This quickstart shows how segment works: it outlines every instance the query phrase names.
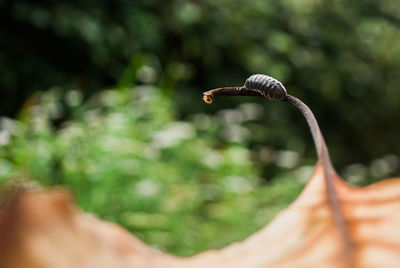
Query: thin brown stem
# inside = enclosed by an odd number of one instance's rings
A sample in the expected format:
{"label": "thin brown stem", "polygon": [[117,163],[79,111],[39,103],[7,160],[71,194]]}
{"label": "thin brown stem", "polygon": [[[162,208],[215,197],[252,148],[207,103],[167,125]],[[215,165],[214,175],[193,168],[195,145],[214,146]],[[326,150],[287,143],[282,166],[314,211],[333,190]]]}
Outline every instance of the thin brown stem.
{"label": "thin brown stem", "polygon": [[319,159],[321,160],[325,159],[326,164],[332,167],[332,166],[328,150],[325,141],[321,132],[317,121],[312,111],[307,105],[297,98],[288,94],[282,101],[286,102],[294,106],[301,111],[307,122],[309,126],[313,139],[317,153]]}
{"label": "thin brown stem", "polygon": [[[310,108],[299,99],[290,95],[286,95],[286,97],[282,101],[289,103],[293,105],[301,111],[305,118],[309,126],[314,142],[318,157],[320,160],[325,159],[326,164],[332,168],[332,166],[328,150],[316,119]],[[203,99],[207,104],[211,104],[216,98],[228,96],[249,96],[266,97],[258,91],[244,87],[224,87],[211,90],[203,93]]]}
{"label": "thin brown stem", "polygon": [[[335,169],[333,167],[325,141],[320,130],[319,125],[313,113],[309,107],[297,98],[287,94],[282,100],[283,101],[291,104],[301,111],[309,126],[313,139],[317,153],[319,162],[321,163],[324,168],[324,177],[326,185],[328,200],[332,207],[333,213],[336,223],[341,231],[346,247],[345,251],[347,259],[351,262],[354,250],[354,246],[349,237],[349,231],[341,212],[341,208],[335,187],[334,181],[336,173]],[[266,97],[258,91],[244,87],[228,87],[224,88],[220,88],[205,92],[203,98],[205,102],[210,104],[215,98],[223,96],[253,96]]]}
{"label": "thin brown stem", "polygon": [[336,172],[332,164],[326,144],[321,132],[317,121],[314,115],[309,107],[297,98],[290,95],[288,95],[282,100],[293,105],[301,111],[305,118],[308,124],[311,131],[318,156],[319,161],[324,167],[324,178],[326,183],[326,187],[328,199],[334,213],[335,222],[343,235],[343,239],[346,241],[345,245],[346,249],[345,251],[346,257],[350,264],[354,251],[354,246],[352,242],[349,237],[349,231],[345,221],[342,215],[341,210],[340,202],[335,188],[334,181],[335,176]]}
{"label": "thin brown stem", "polygon": [[248,89],[244,87],[225,87],[221,88],[217,88],[203,93],[203,99],[207,104],[211,104],[216,98],[228,96],[253,96],[264,97],[262,94],[256,91]]}

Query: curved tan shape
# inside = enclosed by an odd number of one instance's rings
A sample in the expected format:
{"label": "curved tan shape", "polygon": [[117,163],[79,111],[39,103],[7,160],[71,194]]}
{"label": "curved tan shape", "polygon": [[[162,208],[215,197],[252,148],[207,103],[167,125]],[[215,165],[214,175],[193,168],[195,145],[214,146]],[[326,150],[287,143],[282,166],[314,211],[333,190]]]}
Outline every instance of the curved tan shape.
{"label": "curved tan shape", "polygon": [[[244,267],[248,268],[263,267],[325,267],[381,267],[400,267],[400,179],[388,179],[364,188],[356,188],[347,185],[337,176],[332,180],[340,210],[333,208],[328,198],[324,168],[318,164],[311,179],[297,200],[275,217],[273,221],[261,230],[242,242],[233,244],[221,250],[210,250],[189,258],[178,258],[154,250],[115,224],[104,222],[79,211],[72,202],[68,191],[58,189],[34,191],[22,191],[12,196],[8,205],[1,210],[0,219],[0,267],[48,268],[79,267],[212,267]],[[339,226],[338,218],[343,220],[343,226]]]}

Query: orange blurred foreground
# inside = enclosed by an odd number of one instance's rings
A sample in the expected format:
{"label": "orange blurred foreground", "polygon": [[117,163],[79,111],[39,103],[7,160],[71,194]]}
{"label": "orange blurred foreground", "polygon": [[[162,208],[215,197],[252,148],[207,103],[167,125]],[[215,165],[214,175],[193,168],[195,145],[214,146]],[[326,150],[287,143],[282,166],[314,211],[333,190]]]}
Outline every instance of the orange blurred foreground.
{"label": "orange blurred foreground", "polygon": [[364,188],[354,188],[345,184],[336,176],[333,182],[339,207],[333,207],[327,196],[327,190],[324,169],[321,165],[317,165],[315,172],[305,189],[294,203],[282,212],[266,227],[242,242],[233,244],[221,250],[211,250],[189,258],[179,258],[154,250],[140,241],[118,225],[102,221],[82,212],[75,205],[68,190],[57,188],[46,190],[27,190],[22,188],[4,193],[1,198],[0,231],[0,268],[56,268],[147,267],[230,267],[298,267],[391,267],[400,267],[400,179],[389,179]]}

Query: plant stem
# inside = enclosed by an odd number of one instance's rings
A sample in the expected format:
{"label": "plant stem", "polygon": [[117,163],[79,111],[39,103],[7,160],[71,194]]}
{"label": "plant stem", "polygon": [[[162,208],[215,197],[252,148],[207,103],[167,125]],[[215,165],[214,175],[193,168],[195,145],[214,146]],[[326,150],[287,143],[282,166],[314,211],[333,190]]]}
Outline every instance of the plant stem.
{"label": "plant stem", "polygon": [[219,88],[208,91],[203,93],[203,99],[207,104],[211,104],[215,99],[219,97],[230,96],[255,96],[264,97],[262,94],[256,91],[248,89],[244,87],[222,87],[224,88]]}
{"label": "plant stem", "polygon": [[319,159],[327,165],[332,166],[330,158],[326,144],[321,132],[317,121],[313,113],[309,107],[299,99],[291,95],[287,95],[282,101],[286,102],[294,106],[301,111],[307,122],[309,126],[313,139],[317,153]]}
{"label": "plant stem", "polygon": [[[331,204],[333,212],[333,216],[338,227],[341,231],[346,247],[345,253],[347,259],[351,261],[354,250],[354,246],[350,238],[348,228],[342,215],[340,203],[335,187],[335,181],[336,172],[332,164],[326,144],[321,132],[317,121],[312,111],[307,105],[297,98],[287,94],[281,101],[286,102],[294,106],[301,111],[307,122],[311,132],[320,164],[324,167],[324,179],[326,183],[326,187],[328,202]],[[215,98],[225,96],[251,96],[266,97],[259,92],[245,87],[229,87],[225,88],[220,88],[204,92],[203,100],[210,105]]]}
{"label": "plant stem", "polygon": [[[313,139],[319,160],[324,163],[327,168],[331,169],[333,168],[325,141],[320,130],[318,123],[313,113],[309,107],[296,97],[289,95],[285,95],[287,96],[281,100],[290,104],[291,104],[301,111],[305,118],[309,126]],[[245,87],[224,87],[211,90],[203,93],[203,99],[206,103],[210,104],[217,98],[227,96],[249,96],[266,97],[259,92]]]}

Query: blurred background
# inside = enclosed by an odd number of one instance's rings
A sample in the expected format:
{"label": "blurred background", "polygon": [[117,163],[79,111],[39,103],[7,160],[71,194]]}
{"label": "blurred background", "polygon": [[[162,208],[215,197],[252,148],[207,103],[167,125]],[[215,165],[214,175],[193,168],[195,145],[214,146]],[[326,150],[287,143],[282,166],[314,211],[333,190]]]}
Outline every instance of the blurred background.
{"label": "blurred background", "polygon": [[220,247],[244,238],[263,226],[278,212],[294,200],[311,174],[316,158],[311,136],[301,113],[286,104],[255,98],[236,98],[218,99],[212,106],[202,103],[202,92],[221,86],[241,86],[251,73],[266,73],[282,81],[289,92],[309,105],[316,115],[339,173],[352,184],[363,185],[391,176],[400,176],[400,89],[400,4],[395,0],[372,1],[304,0],[249,0],[245,1],[225,0],[170,1],[150,0],[47,1],[1,0],[0,6],[0,182],[4,184],[13,179],[23,179],[39,185],[66,185],[72,189],[81,208],[104,219],[117,222],[154,247],[179,255],[190,255],[209,248]]}

